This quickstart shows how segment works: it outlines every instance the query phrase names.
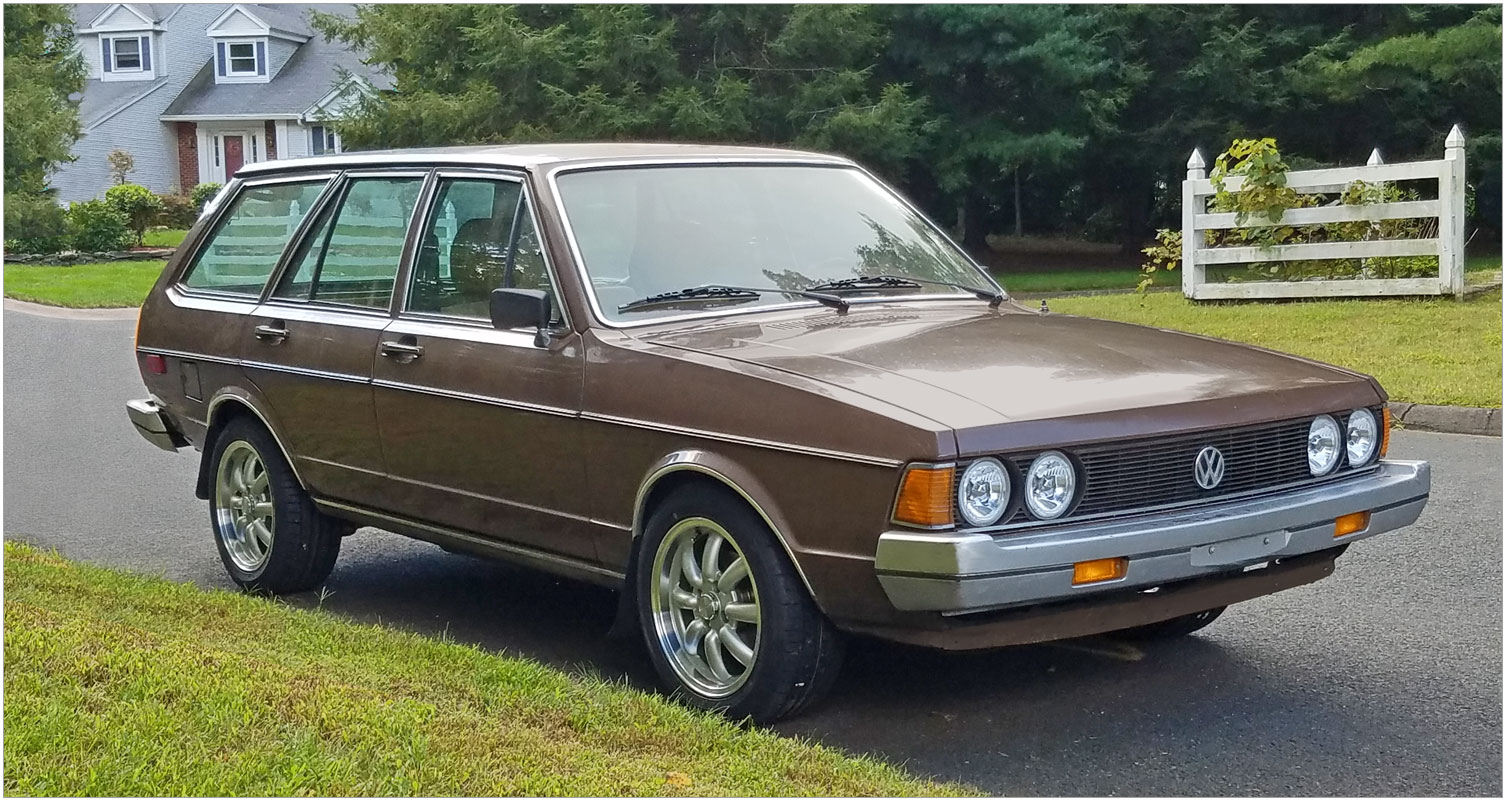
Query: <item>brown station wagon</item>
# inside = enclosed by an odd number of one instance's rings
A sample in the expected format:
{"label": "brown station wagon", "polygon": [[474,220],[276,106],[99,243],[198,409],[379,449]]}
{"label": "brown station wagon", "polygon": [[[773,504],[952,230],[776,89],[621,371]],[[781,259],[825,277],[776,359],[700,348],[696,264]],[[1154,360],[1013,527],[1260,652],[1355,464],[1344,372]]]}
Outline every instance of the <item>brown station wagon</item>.
{"label": "brown station wagon", "polygon": [[1018,305],[917,209],[851,161],[827,155],[757,148],[605,144],[483,147],[358,154],[255,164],[240,171],[186,238],[142,308],[135,350],[150,398],[127,404],[132,423],[154,445],[203,451],[196,489],[226,568],[240,586],[281,594],[316,588],[331,572],[343,536],[372,525],[463,551],[508,559],[621,589],[619,627],[640,630],[665,686],[690,703],[766,722],[820,698],[835,680],[847,633],[947,649],[976,649],[1107,632],[1139,637],[1181,636],[1209,624],[1227,605],[1322,579],[1351,542],[1414,523],[1430,493],[1427,463],[1387,460],[1386,393],[1368,376],[1294,357],[1188,334],[1067,316]]}

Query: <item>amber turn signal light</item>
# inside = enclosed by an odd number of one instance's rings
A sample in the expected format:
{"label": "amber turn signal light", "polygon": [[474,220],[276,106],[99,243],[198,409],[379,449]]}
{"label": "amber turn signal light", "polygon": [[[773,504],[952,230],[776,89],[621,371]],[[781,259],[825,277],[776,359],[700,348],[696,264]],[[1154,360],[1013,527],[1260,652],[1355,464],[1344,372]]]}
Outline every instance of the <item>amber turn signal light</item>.
{"label": "amber turn signal light", "polygon": [[1339,517],[1335,521],[1335,538],[1362,531],[1368,527],[1370,520],[1370,511],[1349,514]]}
{"label": "amber turn signal light", "polygon": [[1123,578],[1127,572],[1128,559],[1123,557],[1117,557],[1074,563],[1073,585],[1080,585],[1113,580]]}
{"label": "amber turn signal light", "polygon": [[1378,458],[1383,458],[1386,456],[1389,444],[1389,436],[1391,428],[1392,418],[1391,412],[1388,406],[1382,406],[1380,440]]}
{"label": "amber turn signal light", "polygon": [[896,502],[893,518],[896,522],[930,528],[946,527],[954,524],[952,496],[955,469],[951,466],[918,466],[910,466],[904,475]]}

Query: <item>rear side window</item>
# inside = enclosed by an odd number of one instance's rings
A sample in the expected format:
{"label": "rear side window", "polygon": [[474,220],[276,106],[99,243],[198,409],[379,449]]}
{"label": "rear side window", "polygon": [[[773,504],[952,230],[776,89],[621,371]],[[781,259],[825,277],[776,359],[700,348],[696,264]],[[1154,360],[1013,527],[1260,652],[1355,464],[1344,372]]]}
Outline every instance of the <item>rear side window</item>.
{"label": "rear side window", "polygon": [[283,250],[325,186],[326,180],[247,187],[240,192],[188,269],[183,282],[189,288],[259,297]]}
{"label": "rear side window", "polygon": [[390,303],[410,220],[424,181],[423,177],[353,178],[336,210],[326,215],[303,242],[292,267],[273,296],[281,299],[334,303],[372,308],[386,308]]}

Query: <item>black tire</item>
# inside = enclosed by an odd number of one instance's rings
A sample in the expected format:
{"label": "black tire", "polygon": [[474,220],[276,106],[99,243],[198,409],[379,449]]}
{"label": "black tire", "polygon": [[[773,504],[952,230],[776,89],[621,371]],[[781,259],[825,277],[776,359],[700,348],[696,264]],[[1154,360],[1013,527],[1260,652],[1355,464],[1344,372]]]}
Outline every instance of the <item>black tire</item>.
{"label": "black tire", "polygon": [[1177,617],[1146,625],[1112,632],[1110,636],[1122,639],[1137,640],[1159,640],[1176,638],[1188,635],[1209,625],[1221,615],[1227,607],[1221,606],[1215,608]]}
{"label": "black tire", "polygon": [[[280,594],[300,592],[318,587],[330,574],[339,552],[340,542],[350,525],[321,513],[299,483],[276,441],[260,422],[242,416],[228,423],[216,438],[210,455],[209,518],[217,550],[231,578],[245,590]],[[270,544],[260,548],[265,554],[257,564],[245,558],[244,546],[234,540],[230,543],[226,515],[235,516],[229,504],[221,506],[220,478],[228,452],[243,460],[248,446],[262,464],[273,512]]]}
{"label": "black tire", "polygon": [[[740,497],[722,488],[701,484],[679,488],[651,511],[634,563],[633,592],[637,615],[652,662],[667,692],[690,706],[719,711],[731,719],[767,723],[795,714],[817,702],[831,689],[840,670],[844,639],[815,605],[785,551],[761,518]],[[759,617],[751,666],[741,668],[741,684],[728,693],[709,694],[686,681],[673,663],[672,644],[681,640],[661,635],[674,626],[669,615],[698,618],[703,611],[683,608],[655,611],[653,596],[672,545],[664,546],[668,535],[683,522],[675,539],[682,540],[698,520],[711,521],[729,535],[733,546],[729,556],[722,544],[723,564],[735,562],[739,550],[748,568],[752,588]],[[747,627],[747,623],[732,622],[723,609],[711,616],[709,626]],[[728,658],[731,649],[717,647],[726,666],[741,667]],[[728,591],[729,600],[748,600],[745,590]],[[712,648],[710,633],[701,638],[701,648]],[[665,562],[656,558],[665,546]],[[735,571],[718,571],[722,577]]]}

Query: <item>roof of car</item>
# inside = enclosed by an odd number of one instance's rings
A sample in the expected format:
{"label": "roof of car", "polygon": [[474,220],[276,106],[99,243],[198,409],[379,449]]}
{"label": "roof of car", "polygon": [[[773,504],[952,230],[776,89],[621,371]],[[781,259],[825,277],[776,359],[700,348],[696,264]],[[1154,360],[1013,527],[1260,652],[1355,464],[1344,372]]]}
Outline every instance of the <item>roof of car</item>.
{"label": "roof of car", "polygon": [[850,160],[829,154],[776,148],[676,143],[628,143],[604,142],[465,146],[353,152],[338,155],[276,160],[247,165],[238,174],[245,176],[295,169],[449,164],[499,166],[527,169],[540,166],[576,163],[695,161],[789,161],[850,164]]}

